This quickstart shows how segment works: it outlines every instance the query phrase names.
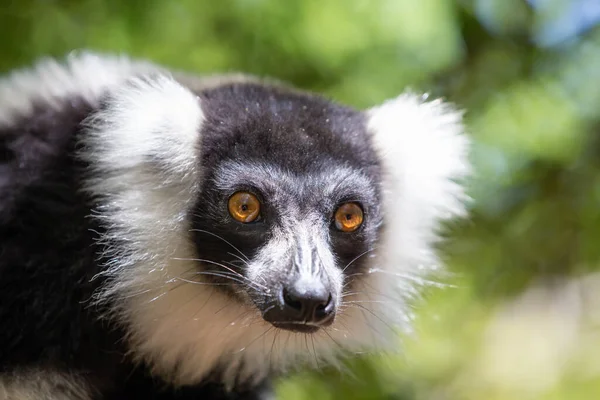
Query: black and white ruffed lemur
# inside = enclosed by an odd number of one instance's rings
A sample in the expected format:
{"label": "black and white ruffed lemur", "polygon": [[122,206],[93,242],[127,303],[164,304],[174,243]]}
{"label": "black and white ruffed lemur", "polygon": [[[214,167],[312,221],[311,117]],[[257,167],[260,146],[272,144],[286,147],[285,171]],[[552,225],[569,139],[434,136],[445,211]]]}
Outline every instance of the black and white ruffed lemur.
{"label": "black and white ruffed lemur", "polygon": [[446,103],[407,93],[363,112],[277,82],[240,75],[197,77],[142,61],[83,52],[69,55],[64,61],[42,60],[31,68],[14,71],[0,80],[0,397],[4,399],[96,400],[131,399],[264,399],[272,397],[268,379],[299,365],[326,365],[355,352],[384,350],[396,340],[392,327],[404,325],[410,316],[405,300],[416,292],[423,273],[438,263],[434,250],[439,223],[465,212],[462,179],[469,173],[468,140],[463,132],[461,113]]}

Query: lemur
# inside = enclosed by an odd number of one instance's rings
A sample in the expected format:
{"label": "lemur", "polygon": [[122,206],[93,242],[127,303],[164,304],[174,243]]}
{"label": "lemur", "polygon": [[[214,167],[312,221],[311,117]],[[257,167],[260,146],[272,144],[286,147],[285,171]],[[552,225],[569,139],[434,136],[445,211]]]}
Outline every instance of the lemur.
{"label": "lemur", "polygon": [[461,112],[448,103],[407,92],[367,110],[358,110],[274,80],[234,74],[200,77],[129,57],[80,52],[61,60],[43,59],[31,67],[13,71],[0,80],[0,394],[1,399],[98,400],[119,399],[271,399],[270,379],[301,365],[334,365],[352,353],[389,350],[397,341],[395,328],[405,326],[410,315],[406,300],[419,291],[419,279],[439,261],[435,250],[440,222],[465,214],[464,178],[469,174],[469,141],[463,127]]}

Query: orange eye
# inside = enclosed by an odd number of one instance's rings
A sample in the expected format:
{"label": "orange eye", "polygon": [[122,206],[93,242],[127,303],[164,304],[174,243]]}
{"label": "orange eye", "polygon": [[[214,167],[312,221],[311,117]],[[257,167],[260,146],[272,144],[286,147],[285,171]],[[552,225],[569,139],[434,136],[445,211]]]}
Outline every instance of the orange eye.
{"label": "orange eye", "polygon": [[363,221],[363,212],[361,208],[358,204],[354,203],[345,203],[339,207],[335,213],[335,225],[338,230],[345,232],[350,232],[354,231],[360,227]]}
{"label": "orange eye", "polygon": [[228,209],[231,216],[236,220],[243,223],[249,223],[255,221],[258,217],[260,213],[260,203],[256,196],[247,192],[237,192],[230,197],[228,203]]}

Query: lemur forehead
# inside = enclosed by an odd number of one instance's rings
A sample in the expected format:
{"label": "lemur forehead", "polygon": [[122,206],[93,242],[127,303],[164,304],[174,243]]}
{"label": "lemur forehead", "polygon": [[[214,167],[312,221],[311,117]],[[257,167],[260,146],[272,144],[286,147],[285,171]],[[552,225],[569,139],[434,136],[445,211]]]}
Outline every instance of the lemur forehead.
{"label": "lemur forehead", "polygon": [[[346,132],[353,128],[364,127],[366,120],[361,112],[350,107],[337,104],[319,95],[280,85],[262,84],[247,82],[224,85],[205,90],[199,93],[204,105],[208,107],[209,113],[222,119],[228,115],[234,116],[240,120],[251,120],[255,121],[257,116],[268,117],[268,122],[274,125],[289,126],[297,123],[297,128],[318,126],[334,131],[338,130]],[[306,135],[314,135],[317,130],[306,130]]]}
{"label": "lemur forehead", "polygon": [[371,142],[371,138],[366,129],[366,118],[363,112],[336,104],[321,97],[277,86],[268,86],[252,84],[232,84],[212,89],[199,93],[205,118],[202,135],[205,168],[215,167],[215,159],[233,159],[276,160],[281,165],[293,170],[305,170],[311,168],[314,163],[322,163],[328,160],[332,163],[353,165],[362,168],[368,168],[379,164]]}
{"label": "lemur forehead", "polygon": [[241,187],[252,186],[264,193],[276,193],[283,192],[303,196],[307,195],[314,196],[317,192],[322,196],[333,200],[351,197],[357,197],[370,201],[376,199],[378,183],[357,168],[343,165],[339,165],[334,167],[326,165],[310,172],[289,170],[274,163],[228,160],[221,163],[217,169],[213,179],[216,187],[225,192],[233,192]]}

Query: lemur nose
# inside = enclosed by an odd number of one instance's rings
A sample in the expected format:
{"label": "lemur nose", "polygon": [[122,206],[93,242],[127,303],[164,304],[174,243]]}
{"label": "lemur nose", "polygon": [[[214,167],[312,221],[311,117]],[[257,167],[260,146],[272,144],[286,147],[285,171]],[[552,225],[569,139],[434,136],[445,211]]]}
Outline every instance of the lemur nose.
{"label": "lemur nose", "polygon": [[317,323],[328,317],[333,311],[333,303],[331,293],[325,289],[323,285],[308,288],[298,285],[292,285],[291,287],[283,289],[282,297],[283,299],[285,312],[291,317],[297,320],[312,323]]}
{"label": "lemur nose", "polygon": [[264,319],[279,328],[301,332],[315,332],[321,327],[327,326],[332,324],[336,309],[334,295],[320,280],[316,279],[305,279],[297,280],[283,287],[278,298],[277,304],[270,308],[263,316]]}

